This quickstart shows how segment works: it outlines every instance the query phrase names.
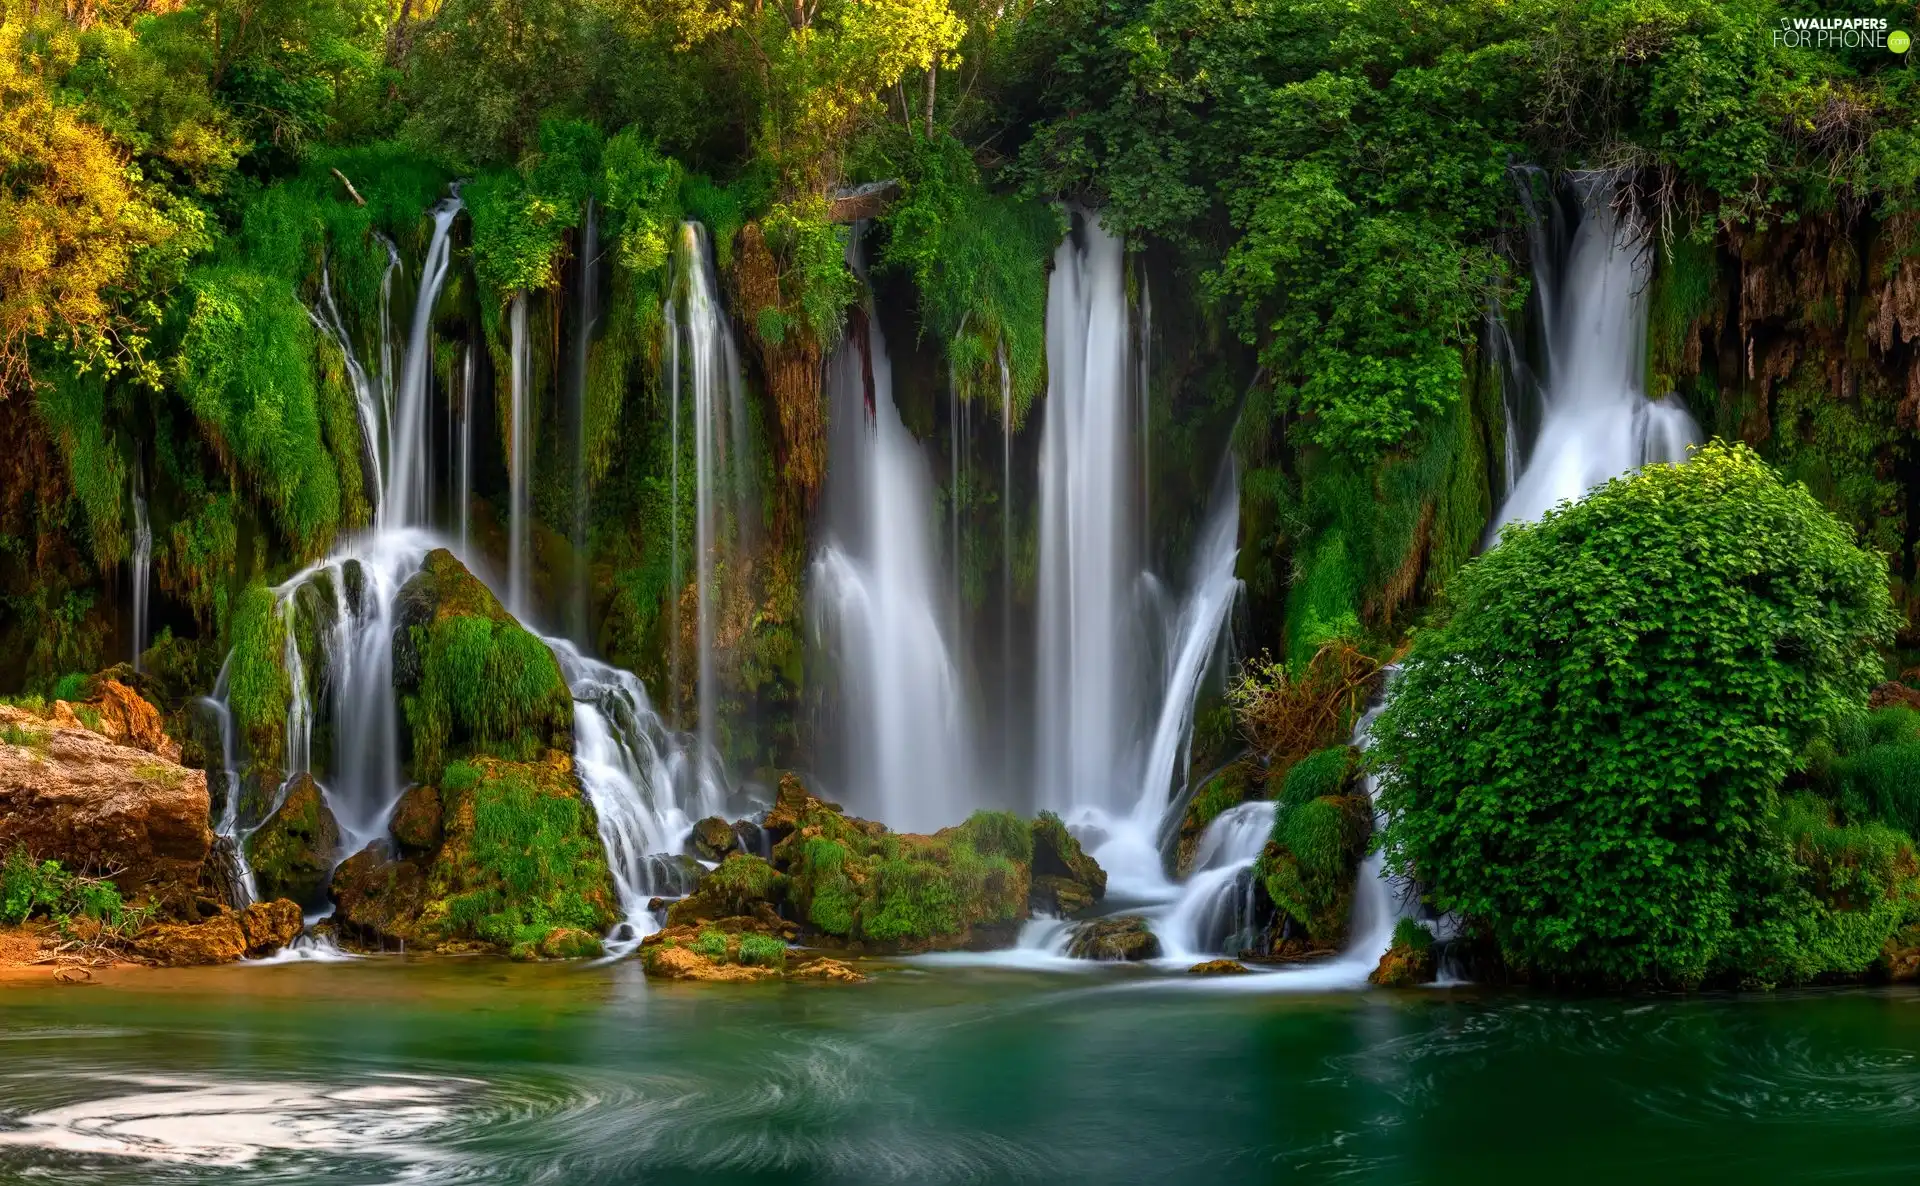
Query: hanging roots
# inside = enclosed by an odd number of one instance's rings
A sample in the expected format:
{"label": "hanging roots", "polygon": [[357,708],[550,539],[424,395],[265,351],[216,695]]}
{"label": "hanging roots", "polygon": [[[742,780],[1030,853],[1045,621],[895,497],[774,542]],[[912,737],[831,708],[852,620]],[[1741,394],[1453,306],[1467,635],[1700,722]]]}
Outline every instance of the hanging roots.
{"label": "hanging roots", "polygon": [[1271,763],[1284,766],[1313,751],[1345,741],[1384,664],[1344,642],[1336,641],[1322,645],[1299,675],[1289,672],[1286,665],[1266,656],[1250,661],[1226,694],[1244,737]]}

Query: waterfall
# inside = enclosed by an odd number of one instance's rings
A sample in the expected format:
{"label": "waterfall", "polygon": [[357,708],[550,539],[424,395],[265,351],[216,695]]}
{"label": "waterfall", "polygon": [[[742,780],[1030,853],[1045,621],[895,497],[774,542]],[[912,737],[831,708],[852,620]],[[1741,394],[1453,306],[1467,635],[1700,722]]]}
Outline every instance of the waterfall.
{"label": "waterfall", "polygon": [[1233,956],[1256,941],[1254,864],[1262,851],[1275,819],[1277,803],[1258,799],[1228,809],[1207,826],[1195,851],[1192,874],[1182,886],[1180,896],[1152,923],[1166,958],[1187,963],[1219,954]]}
{"label": "waterfall", "polygon": [[[933,487],[927,464],[895,405],[890,358],[869,297],[827,367],[830,463],[825,524],[811,570],[810,610],[815,636],[836,659],[838,771],[848,803],[900,830],[928,830],[959,823],[978,804],[970,748],[973,739],[960,676],[944,625],[948,620],[934,542]],[[851,265],[864,276],[857,236],[849,251]]]}
{"label": "waterfall", "polygon": [[597,205],[590,197],[586,204],[580,257],[571,400],[574,440],[572,551],[574,570],[570,606],[571,632],[575,638],[585,640],[588,633],[588,567],[587,563],[589,508],[587,403],[592,336],[597,319],[599,249]]}
{"label": "waterfall", "polygon": [[221,744],[221,775],[224,791],[220,817],[214,827],[215,834],[227,842],[233,854],[235,879],[234,898],[241,903],[250,903],[256,899],[252,873],[247,861],[238,822],[238,803],[240,795],[240,772],[229,700],[229,686],[231,659],[230,653],[217,675],[212,695],[200,698],[198,703],[215,717]]}
{"label": "waterfall", "polygon": [[472,458],[472,431],[474,364],[474,352],[472,344],[462,347],[460,420],[458,434],[457,471],[458,475],[457,506],[458,540],[461,556],[468,556],[470,547],[470,513],[473,491]]}
{"label": "waterfall", "polygon": [[1052,808],[1095,807],[1118,813],[1132,807],[1139,784],[1128,776],[1124,759],[1143,725],[1135,592],[1140,574],[1130,519],[1139,497],[1128,481],[1134,473],[1130,407],[1129,323],[1122,244],[1088,215],[1058,249],[1049,283],[1046,329],[1049,377],[1042,438],[1038,666],[1038,799]]}
{"label": "waterfall", "polygon": [[1571,179],[1580,217],[1570,236],[1552,234],[1545,216],[1536,213],[1532,235],[1538,312],[1544,333],[1543,374],[1539,383],[1540,431],[1495,521],[1493,532],[1510,522],[1535,520],[1560,502],[1577,499],[1596,486],[1647,463],[1685,460],[1686,448],[1700,439],[1696,425],[1676,398],[1650,402],[1645,391],[1646,334],[1652,250],[1645,228],[1623,223],[1614,205],[1618,182],[1612,173],[1587,173]]}
{"label": "waterfall", "polygon": [[646,903],[655,896],[679,897],[690,891],[675,855],[681,852],[696,820],[724,810],[724,787],[709,773],[717,767],[710,757],[670,732],[652,706],[643,684],[632,674],[585,657],[567,640],[547,639],[575,699],[575,763],[582,786],[595,811],[624,917],[608,940],[613,954],[622,954],[658,926]]}
{"label": "waterfall", "polygon": [[[704,754],[716,753],[718,689],[715,650],[720,608],[720,562],[731,546],[740,544],[750,511],[746,478],[748,464],[746,406],[740,359],[725,312],[718,300],[718,283],[710,241],[700,223],[682,223],[677,264],[679,309],[667,325],[676,338],[671,363],[676,383],[681,379],[683,359],[692,403],[694,439],[695,491],[694,549],[697,652],[696,685],[698,734]],[[676,501],[677,505],[677,416],[680,393],[676,386]]]}
{"label": "waterfall", "polygon": [[152,536],[142,471],[136,465],[131,490],[131,498],[134,526],[131,558],[132,666],[136,673],[141,672],[148,631],[148,610],[152,544]]}
{"label": "waterfall", "polygon": [[382,526],[405,526],[426,524],[430,510],[427,474],[430,452],[427,441],[427,417],[431,380],[433,311],[451,266],[451,225],[464,206],[457,192],[433,207],[433,230],[423,264],[407,346],[402,361],[399,383],[393,394],[392,447],[386,484],[387,504],[382,506],[379,521]]}
{"label": "waterfall", "polygon": [[507,608],[515,617],[524,619],[529,609],[528,537],[529,497],[531,369],[526,294],[518,292],[511,301],[509,312],[510,353],[509,456],[509,572]]}

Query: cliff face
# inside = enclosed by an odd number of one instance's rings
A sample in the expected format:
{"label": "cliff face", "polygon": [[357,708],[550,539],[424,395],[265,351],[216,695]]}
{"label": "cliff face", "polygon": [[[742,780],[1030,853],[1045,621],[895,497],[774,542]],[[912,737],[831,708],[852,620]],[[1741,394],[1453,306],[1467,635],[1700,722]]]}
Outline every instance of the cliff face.
{"label": "cliff face", "polygon": [[1885,220],[1832,214],[1769,227],[1731,229],[1709,246],[1677,242],[1659,253],[1650,330],[1650,391],[1679,390],[1708,434],[1744,441],[1854,525],[1865,541],[1889,556],[1896,603],[1911,622],[1920,608],[1916,578],[1915,500],[1920,484],[1910,440],[1920,423],[1920,218],[1906,213]]}

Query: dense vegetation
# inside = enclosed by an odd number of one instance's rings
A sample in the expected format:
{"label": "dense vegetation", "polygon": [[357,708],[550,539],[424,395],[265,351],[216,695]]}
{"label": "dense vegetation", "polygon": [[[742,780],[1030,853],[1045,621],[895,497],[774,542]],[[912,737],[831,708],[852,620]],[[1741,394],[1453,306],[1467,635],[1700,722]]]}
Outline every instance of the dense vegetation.
{"label": "dense vegetation", "polygon": [[[866,329],[846,246],[860,217],[909,428],[957,460],[939,495],[958,532],[968,613],[1002,587],[1029,607],[1037,567],[1032,490],[985,483],[1046,390],[1046,267],[1074,204],[1129,240],[1131,289],[1152,294],[1150,535],[1182,546],[1223,440],[1239,455],[1248,653],[1268,652],[1217,719],[1240,717],[1249,755],[1207,771],[1182,839],[1255,794],[1282,801],[1261,878],[1267,896],[1314,940],[1336,935],[1367,821],[1341,744],[1375,671],[1431,606],[1453,608],[1418,644],[1391,727],[1405,820],[1391,850],[1522,964],[1549,974],[1689,981],[1731,966],[1766,980],[1859,964],[1857,950],[1808,954],[1836,933],[1830,903],[1904,885],[1915,741],[1897,720],[1859,715],[1891,649],[1911,642],[1920,551],[1910,435],[1920,422],[1920,76],[1902,54],[1782,45],[1781,19],[1828,14],[1808,0],[1055,0],[1011,7],[968,0],[403,0],[113,0],[0,7],[0,429],[16,446],[0,470],[0,691],[41,694],[127,654],[134,495],[150,507],[155,610],[141,690],[177,710],[222,671],[257,806],[285,774],[286,648],[313,649],[273,586],[375,516],[383,441],[369,439],[355,401],[413,299],[433,206],[459,184],[451,278],[432,314],[434,418],[473,434],[472,501],[442,515],[499,552],[512,433],[530,433],[535,599],[557,608],[570,573],[586,588],[571,632],[646,679],[669,715],[689,719],[695,537],[687,392],[670,385],[669,323],[704,226],[752,388],[716,582],[724,750],[739,770],[795,765],[810,695],[800,591],[826,456],[822,358]],[[1570,169],[1616,170],[1622,208],[1653,231],[1649,391],[1675,390],[1711,434],[1752,448],[1713,453],[1696,476],[1624,484],[1473,561],[1500,493],[1509,432],[1495,342],[1528,338],[1528,214]],[[408,604],[395,664],[413,775],[435,785],[476,761],[536,765],[565,746],[571,705],[551,653],[487,595],[422,587]],[[882,941],[1012,917],[1018,856],[983,832],[905,856],[862,837],[822,837],[792,851],[796,901],[827,933]],[[1495,694],[1432,657],[1501,646],[1537,659],[1552,617],[1498,618],[1529,587],[1596,622],[1616,595],[1566,573],[1608,563],[1666,593],[1659,632],[1624,619],[1593,636],[1620,688],[1530,667],[1493,728],[1462,749],[1431,731]],[[1852,600],[1779,608],[1816,632],[1766,640],[1748,602],[1790,593],[1720,580],[1651,526],[1710,481],[1742,482],[1779,515],[1769,580],[1829,572]],[[564,794],[531,796],[506,775],[474,784],[469,839],[539,836],[549,858],[591,831]],[[1560,889],[1533,883],[1471,819],[1525,824],[1530,845],[1589,813],[1620,829],[1600,879],[1570,854]],[[524,947],[606,913],[591,893],[522,913],[486,878],[465,887],[456,933]],[[1643,728],[1594,751],[1588,779],[1555,762],[1574,701],[1625,692],[1579,711]],[[1732,569],[1752,561],[1751,521],[1703,500],[1695,529]],[[531,340],[525,429],[507,413],[509,342],[522,319]],[[1685,637],[1724,647],[1711,668],[1661,652]],[[1849,11],[1904,27],[1911,5],[1866,0]],[[1639,500],[1680,483],[1653,519]],[[1636,798],[1657,782],[1665,823]]]}

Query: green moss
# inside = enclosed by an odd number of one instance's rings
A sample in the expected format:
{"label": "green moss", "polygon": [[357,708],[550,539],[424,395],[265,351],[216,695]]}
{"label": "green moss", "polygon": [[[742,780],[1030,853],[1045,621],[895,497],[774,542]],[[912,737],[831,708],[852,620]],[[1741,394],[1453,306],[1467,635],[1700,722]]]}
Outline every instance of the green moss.
{"label": "green moss", "polygon": [[1431,950],[1434,940],[1432,931],[1414,918],[1401,918],[1396,922],[1393,934],[1392,946],[1418,953]]}
{"label": "green moss", "polygon": [[1351,746],[1339,745],[1316,751],[1301,759],[1288,769],[1278,798],[1283,805],[1292,806],[1305,805],[1326,796],[1335,796],[1345,793],[1357,770],[1356,753]]}
{"label": "green moss", "polygon": [[1363,797],[1345,795],[1323,797],[1296,804],[1282,804],[1277,813],[1268,843],[1256,865],[1256,873],[1277,909],[1305,927],[1310,938],[1321,943],[1340,941],[1345,936],[1355,870],[1365,850],[1373,822]]}
{"label": "green moss", "polygon": [[129,481],[125,464],[107,434],[107,387],[99,372],[82,374],[64,366],[52,369],[36,393],[35,405],[65,461],[73,492],[82,510],[94,561],[103,569],[126,558],[129,543],[124,509]]}
{"label": "green moss", "polygon": [[538,944],[556,927],[600,934],[617,919],[612,881],[591,810],[581,797],[566,759],[556,757],[543,764],[520,764],[484,759],[450,765],[440,787],[445,809],[446,837],[429,873],[429,891],[434,900],[423,917],[424,926],[442,939],[479,939],[504,948]]}
{"label": "green moss", "polygon": [[232,630],[228,691],[234,725],[244,739],[254,762],[278,769],[282,755],[286,717],[291,694],[291,682],[283,666],[286,624],[277,610],[272,590],[258,581],[244,589],[235,608]]}
{"label": "green moss", "polygon": [[1033,855],[1033,841],[1030,824],[1010,811],[976,811],[960,828],[961,835],[982,855],[1001,856],[1020,863],[1030,863]]}
{"label": "green moss", "polygon": [[699,895],[713,902],[715,907],[728,914],[750,914],[756,902],[778,902],[782,892],[784,880],[768,862],[757,856],[736,852],[728,855],[700,884]]}

